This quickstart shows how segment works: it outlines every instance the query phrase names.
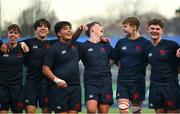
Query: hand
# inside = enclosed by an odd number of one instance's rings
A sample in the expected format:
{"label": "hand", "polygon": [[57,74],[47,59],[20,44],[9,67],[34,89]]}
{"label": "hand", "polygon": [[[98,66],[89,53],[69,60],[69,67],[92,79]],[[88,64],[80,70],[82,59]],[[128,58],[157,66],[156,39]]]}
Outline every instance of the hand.
{"label": "hand", "polygon": [[3,43],[0,50],[5,53],[8,53],[10,51],[9,48],[8,44],[7,43]]}
{"label": "hand", "polygon": [[67,86],[66,82],[63,80],[56,77],[55,78],[53,81],[57,84],[58,87],[62,88],[66,88]]}
{"label": "hand", "polygon": [[66,88],[67,86],[66,82],[65,81],[60,79],[61,81],[57,83],[57,86],[61,88]]}
{"label": "hand", "polygon": [[177,49],[176,53],[176,57],[180,58],[180,48],[178,49]]}
{"label": "hand", "polygon": [[21,48],[22,48],[24,53],[28,53],[29,52],[29,48],[26,44],[25,42],[20,42],[21,46]]}
{"label": "hand", "polygon": [[102,37],[101,40],[103,43],[110,43],[110,39],[107,37]]}
{"label": "hand", "polygon": [[88,29],[87,25],[85,24],[81,24],[83,25],[79,26],[79,29],[83,31],[87,31]]}

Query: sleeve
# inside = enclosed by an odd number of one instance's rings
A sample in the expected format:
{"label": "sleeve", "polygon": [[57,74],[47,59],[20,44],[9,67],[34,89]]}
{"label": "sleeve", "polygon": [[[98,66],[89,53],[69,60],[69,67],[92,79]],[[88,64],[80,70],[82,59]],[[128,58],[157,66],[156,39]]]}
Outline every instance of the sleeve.
{"label": "sleeve", "polygon": [[174,46],[174,50],[176,51],[178,51],[176,50],[180,48],[179,44],[175,42]]}
{"label": "sleeve", "polygon": [[55,59],[56,53],[55,49],[53,47],[49,47],[51,48],[48,48],[45,54],[43,65],[45,65],[51,67],[52,67],[53,64]]}
{"label": "sleeve", "polygon": [[109,43],[107,47],[108,49],[108,55],[110,59],[113,49],[113,48]]}
{"label": "sleeve", "polygon": [[111,53],[110,58],[115,61],[119,61],[121,56],[121,53],[119,49],[120,45],[119,40],[116,44],[114,49],[112,49]]}
{"label": "sleeve", "polygon": [[72,37],[72,40],[75,41],[80,37],[82,30],[81,29],[77,29],[74,33]]}

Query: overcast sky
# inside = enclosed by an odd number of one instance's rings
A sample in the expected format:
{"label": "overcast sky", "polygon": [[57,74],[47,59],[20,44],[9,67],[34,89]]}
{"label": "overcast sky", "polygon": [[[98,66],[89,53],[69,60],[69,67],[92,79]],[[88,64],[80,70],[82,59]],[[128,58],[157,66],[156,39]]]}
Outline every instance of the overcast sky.
{"label": "overcast sky", "polygon": [[[91,16],[107,17],[107,11],[112,10],[114,11],[110,13],[115,16],[116,15],[120,12],[118,12],[118,7],[122,7],[123,5],[124,4],[120,4],[122,0],[51,0],[51,9],[54,10],[58,17],[59,18],[62,20],[74,21],[79,19]],[[149,11],[158,12],[168,18],[171,18],[175,16],[175,9],[179,8],[180,6],[180,0],[141,0],[142,2],[142,8],[139,9],[143,10],[140,12],[145,12]],[[31,4],[32,0],[1,0],[1,23],[5,21],[5,20],[15,22],[18,15],[21,14],[22,10],[26,8]],[[43,0],[41,1],[45,1],[47,0]]]}

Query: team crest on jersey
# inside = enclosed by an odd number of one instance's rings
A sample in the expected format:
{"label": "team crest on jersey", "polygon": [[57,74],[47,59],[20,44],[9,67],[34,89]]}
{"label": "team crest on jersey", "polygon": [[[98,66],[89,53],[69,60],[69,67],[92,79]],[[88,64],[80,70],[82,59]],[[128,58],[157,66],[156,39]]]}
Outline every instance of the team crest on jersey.
{"label": "team crest on jersey", "polygon": [[60,53],[65,54],[66,52],[66,50],[64,50]]}
{"label": "team crest on jersey", "polygon": [[45,48],[49,48],[50,46],[51,45],[47,44],[46,43]]}
{"label": "team crest on jersey", "polygon": [[127,50],[127,48],[128,47],[124,46],[123,45],[122,50]]}
{"label": "team crest on jersey", "polygon": [[73,45],[71,46],[72,50],[75,50],[77,48],[75,47],[77,46]]}
{"label": "team crest on jersey", "polygon": [[174,106],[174,102],[171,100],[167,100],[169,101],[166,101],[167,106],[169,107],[173,107]]}
{"label": "team crest on jersey", "polygon": [[112,95],[110,94],[106,94],[105,97],[106,100],[111,100],[112,99]]}
{"label": "team crest on jersey", "polygon": [[100,52],[106,52],[105,48],[103,47],[101,47],[100,50]]}
{"label": "team crest on jersey", "polygon": [[38,47],[38,45],[33,45],[33,49],[37,49]]}
{"label": "team crest on jersey", "polygon": [[93,48],[90,48],[89,47],[88,52],[92,52],[93,50]]}
{"label": "team crest on jersey", "polygon": [[166,55],[166,51],[162,49],[161,51],[160,49],[160,53],[159,51],[160,55]]}
{"label": "team crest on jersey", "polygon": [[75,104],[75,108],[76,110],[80,110],[81,106],[80,104]]}
{"label": "team crest on jersey", "polygon": [[152,55],[152,53],[149,53],[148,56],[151,57]]}
{"label": "team crest on jersey", "polygon": [[23,102],[19,101],[18,103],[17,101],[17,107],[22,108],[23,108],[24,105]]}
{"label": "team crest on jersey", "polygon": [[3,54],[3,57],[9,57],[9,54]]}
{"label": "team crest on jersey", "polygon": [[22,53],[18,52],[16,54],[17,57],[22,57],[24,55]]}
{"label": "team crest on jersey", "polygon": [[136,45],[135,49],[137,50],[135,51],[141,51],[141,46],[140,45]]}
{"label": "team crest on jersey", "polygon": [[133,96],[132,96],[134,100],[136,100],[140,98],[140,97],[139,93],[133,93]]}

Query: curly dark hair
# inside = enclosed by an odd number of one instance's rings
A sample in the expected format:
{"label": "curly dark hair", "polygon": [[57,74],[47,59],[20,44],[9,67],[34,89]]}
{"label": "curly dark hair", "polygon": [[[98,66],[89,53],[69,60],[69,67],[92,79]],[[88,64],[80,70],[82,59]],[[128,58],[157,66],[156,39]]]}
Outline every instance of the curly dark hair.
{"label": "curly dark hair", "polygon": [[8,31],[13,30],[14,31],[18,31],[20,34],[21,30],[20,27],[16,24],[12,24],[8,26]]}
{"label": "curly dark hair", "polygon": [[154,18],[152,19],[148,22],[148,26],[154,25],[158,25],[162,28],[164,28],[164,22],[159,18]]}
{"label": "curly dark hair", "polygon": [[34,30],[36,30],[39,25],[43,24],[47,25],[48,29],[50,30],[51,29],[51,25],[50,25],[49,21],[44,18],[41,18],[37,20],[34,24]]}

